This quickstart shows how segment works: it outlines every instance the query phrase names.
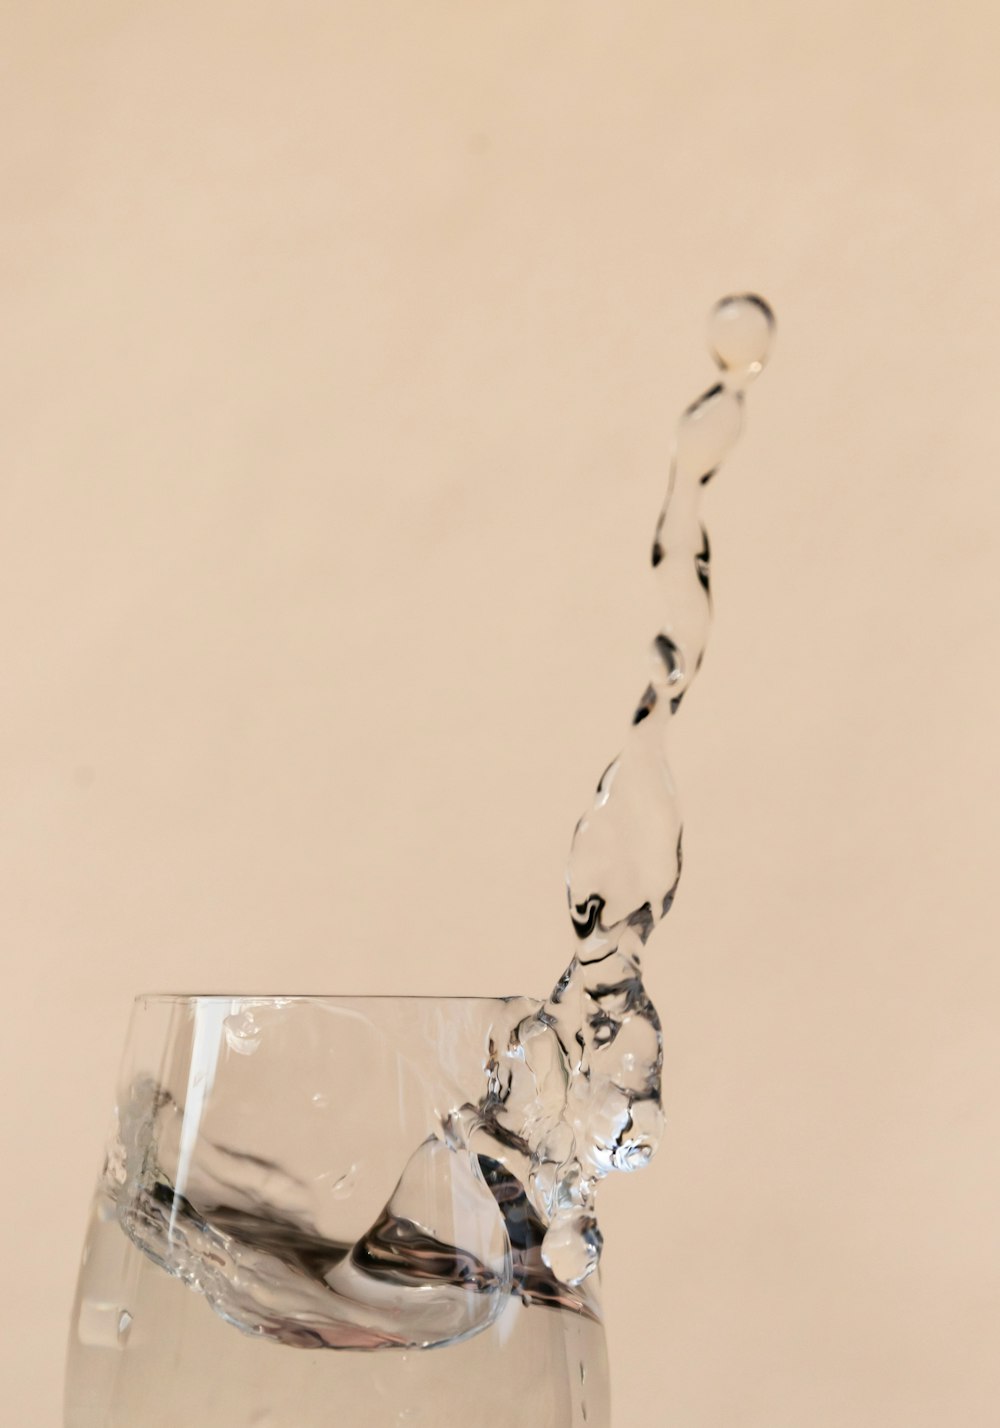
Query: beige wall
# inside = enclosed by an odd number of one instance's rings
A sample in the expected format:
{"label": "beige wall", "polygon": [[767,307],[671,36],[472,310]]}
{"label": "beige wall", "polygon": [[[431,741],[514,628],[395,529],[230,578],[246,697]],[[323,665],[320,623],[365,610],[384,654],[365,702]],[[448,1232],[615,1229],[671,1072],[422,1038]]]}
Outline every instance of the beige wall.
{"label": "beige wall", "polygon": [[3,1422],[55,1428],[64,1325],[130,997],[140,989],[544,991],[568,954],[561,870],[571,828],[624,731],[651,631],[644,562],[675,412],[712,378],[702,341],[704,312],[722,291],[754,286],[771,298],[782,326],[772,369],[753,392],[746,440],[709,496],[718,612],[709,661],[678,723],[674,762],[688,821],[683,892],[650,960],[650,983],[667,1023],[668,1142],[654,1169],[606,1195],[606,1281],[620,1428],[993,1428],[1000,1412],[997,877],[1000,510],[997,29],[994,5],[899,3],[530,4],[91,0],[3,7],[3,420],[0,424],[0,943],[4,956]]}

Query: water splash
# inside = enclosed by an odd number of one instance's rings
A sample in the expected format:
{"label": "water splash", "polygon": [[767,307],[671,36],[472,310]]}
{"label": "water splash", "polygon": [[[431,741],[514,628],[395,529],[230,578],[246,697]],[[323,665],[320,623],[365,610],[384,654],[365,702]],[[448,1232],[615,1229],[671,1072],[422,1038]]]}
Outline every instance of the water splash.
{"label": "water splash", "polygon": [[[301,1347],[401,1350],[453,1343],[487,1329],[512,1295],[589,1318],[595,1311],[583,1282],[599,1262],[602,1241],[595,1214],[598,1185],[606,1175],[645,1167],[661,1138],[661,1023],[642,981],[642,955],[655,928],[671,908],[682,868],[681,820],[666,755],[669,727],[703,661],[711,617],[710,546],[699,512],[700,496],[741,433],[745,390],[766,364],[774,329],[772,313],[759,296],[725,297],[710,313],[709,343],[720,378],[681,414],[677,426],[666,494],[649,555],[662,612],[651,642],[647,670],[622,750],[600,777],[592,804],[575,827],[566,875],[575,953],[547,1000],[508,999],[490,1033],[487,1060],[463,1080],[460,1095],[441,1110],[439,1128],[412,1152],[384,1209],[362,1234],[321,1234],[310,1207],[313,1189],[272,1162],[198,1136],[199,1109],[212,1083],[221,1040],[245,1067],[255,1060],[284,1001],[247,998],[215,1010],[191,1069],[185,1107],[157,1084],[134,1083],[106,1164],[103,1195],[130,1239],[152,1261],[203,1294],[220,1316],[246,1333]],[[353,1162],[331,1180],[329,1200],[350,1202],[357,1167]],[[100,1332],[127,1335],[130,1323],[109,1300]],[[323,1096],[312,1096],[309,1115],[325,1109]]]}
{"label": "water splash", "polygon": [[768,304],[754,294],[726,297],[711,310],[708,328],[709,346],[722,377],[683,412],[678,422],[665,500],[655,527],[651,559],[662,614],[650,647],[648,680],[635,707],[625,746],[600,777],[593,803],[575,827],[567,873],[569,911],[577,943],[575,954],[546,1003],[518,1028],[483,1106],[487,1126],[516,1142],[526,1163],[529,1195],[549,1226],[542,1247],[543,1259],[562,1282],[577,1283],[594,1269],[602,1247],[594,1207],[599,1180],[613,1171],[631,1171],[645,1166],[656,1150],[661,1130],[662,1038],[659,1017],[643,986],[640,957],[653,931],[672,906],[682,867],[682,824],[666,754],[668,729],[701,665],[711,622],[710,544],[699,514],[700,497],[742,431],[745,387],[764,369],[773,339],[774,319]]}

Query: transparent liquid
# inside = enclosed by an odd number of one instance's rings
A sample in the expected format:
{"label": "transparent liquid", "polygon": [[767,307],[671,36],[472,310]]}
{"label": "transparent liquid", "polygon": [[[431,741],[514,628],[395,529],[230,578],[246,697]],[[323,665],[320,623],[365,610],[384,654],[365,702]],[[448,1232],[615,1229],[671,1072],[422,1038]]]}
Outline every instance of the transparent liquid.
{"label": "transparent liquid", "polygon": [[607,1428],[609,1415],[603,1327],[589,1316],[510,1297],[498,1317],[482,1332],[444,1349],[358,1353],[291,1347],[239,1332],[211,1309],[204,1297],[158,1267],[121,1232],[113,1202],[101,1197],[95,1208],[87,1240],[86,1288],[77,1295],[67,1369],[66,1428],[292,1428],[363,1428],[383,1424],[494,1428],[500,1420],[528,1428]]}
{"label": "transparent liquid", "polygon": [[[530,1081],[513,1100],[527,1112],[488,1103],[487,1118],[524,1142],[529,1195],[549,1227],[543,1247],[544,1260],[566,1283],[578,1283],[596,1267],[602,1245],[596,1218],[596,1191],[606,1174],[642,1169],[656,1152],[661,1130],[662,1038],[659,1018],[642,982],[642,956],[649,939],[672,905],[682,868],[682,823],[667,754],[670,726],[705,656],[712,610],[709,537],[700,517],[701,495],[737,441],[743,424],[745,390],[766,365],[775,329],[769,306],[756,295],[736,295],[717,302],[709,317],[708,338],[720,379],[681,414],[677,424],[666,495],[654,532],[650,559],[662,614],[650,648],[646,684],[635,706],[622,750],[600,775],[593,803],[576,825],[567,868],[567,895],[577,951],[544,1005],[516,1031],[523,1058],[511,1060],[511,1078]],[[553,1060],[562,1063],[562,1077],[551,1074]]]}

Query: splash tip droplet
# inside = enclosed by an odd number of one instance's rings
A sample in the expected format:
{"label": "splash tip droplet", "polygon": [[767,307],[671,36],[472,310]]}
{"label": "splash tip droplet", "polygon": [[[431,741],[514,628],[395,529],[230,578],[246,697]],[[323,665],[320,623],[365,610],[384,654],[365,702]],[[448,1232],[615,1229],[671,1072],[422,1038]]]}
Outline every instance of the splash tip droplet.
{"label": "splash tip droplet", "polygon": [[713,357],[719,368],[739,383],[751,380],[761,372],[769,357],[776,327],[773,311],[768,303],[755,292],[726,295],[714,305],[708,318],[708,342]]}

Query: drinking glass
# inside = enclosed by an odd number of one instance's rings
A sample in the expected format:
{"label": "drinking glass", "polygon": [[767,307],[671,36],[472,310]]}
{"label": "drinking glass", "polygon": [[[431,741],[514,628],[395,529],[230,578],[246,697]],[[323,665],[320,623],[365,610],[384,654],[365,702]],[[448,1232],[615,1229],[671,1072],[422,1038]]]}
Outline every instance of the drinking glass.
{"label": "drinking glass", "polygon": [[115,1123],[93,1204],[69,1335],[65,1428],[381,1428],[385,1426],[607,1428],[607,1367],[596,1274],[577,1287],[561,1284],[540,1256],[543,1226],[518,1178],[517,1157],[480,1142],[480,1104],[497,1052],[530,1004],[526,999],[278,997],[152,995],[136,1000],[117,1089]]}

